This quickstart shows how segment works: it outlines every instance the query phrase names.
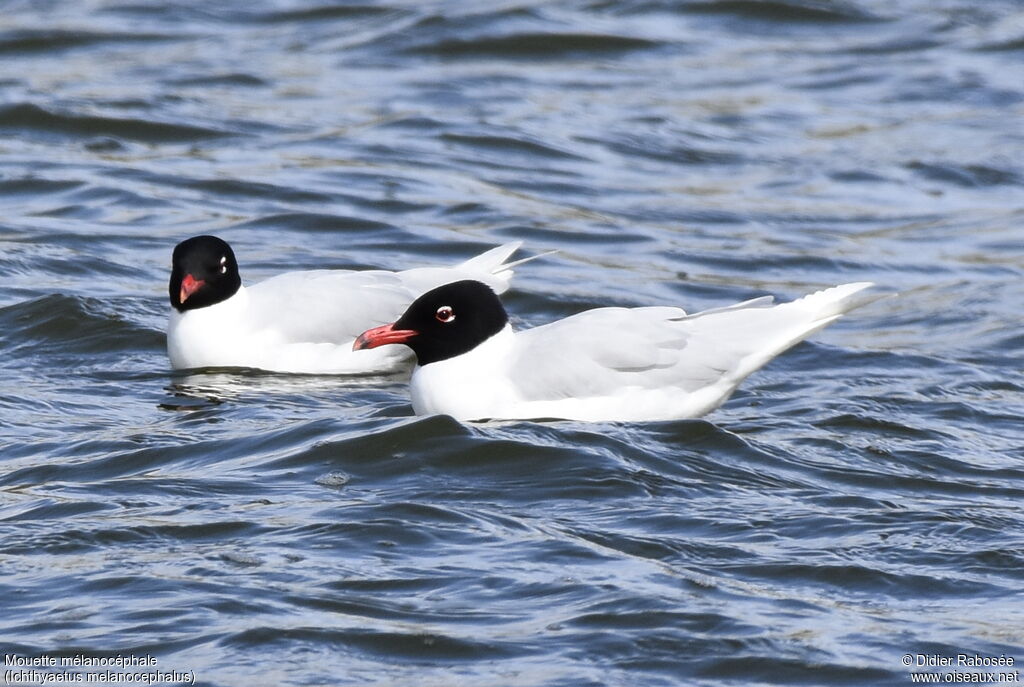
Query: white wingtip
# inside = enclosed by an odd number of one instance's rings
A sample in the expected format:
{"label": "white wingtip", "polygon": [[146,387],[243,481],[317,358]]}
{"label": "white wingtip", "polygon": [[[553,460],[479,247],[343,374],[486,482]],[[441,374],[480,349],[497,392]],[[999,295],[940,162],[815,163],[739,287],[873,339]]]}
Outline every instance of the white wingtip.
{"label": "white wingtip", "polygon": [[469,271],[481,271],[496,274],[506,267],[505,261],[522,246],[523,241],[514,241],[490,249],[460,264],[459,268]]}
{"label": "white wingtip", "polygon": [[512,262],[506,263],[500,266],[504,270],[510,270],[510,269],[543,257],[560,252],[556,249],[552,249],[535,255],[526,257]]}
{"label": "white wingtip", "polygon": [[471,273],[476,272],[493,277],[493,279],[483,279],[500,293],[508,289],[511,280],[514,274],[513,268],[558,251],[550,251],[511,262],[506,262],[511,255],[522,246],[523,241],[513,241],[491,249],[462,263],[458,269]]}
{"label": "white wingtip", "polygon": [[874,293],[868,294],[863,292],[875,286],[873,282],[854,282],[831,287],[805,296],[792,302],[789,306],[814,312],[816,317],[823,319],[838,316],[887,296],[885,293]]}

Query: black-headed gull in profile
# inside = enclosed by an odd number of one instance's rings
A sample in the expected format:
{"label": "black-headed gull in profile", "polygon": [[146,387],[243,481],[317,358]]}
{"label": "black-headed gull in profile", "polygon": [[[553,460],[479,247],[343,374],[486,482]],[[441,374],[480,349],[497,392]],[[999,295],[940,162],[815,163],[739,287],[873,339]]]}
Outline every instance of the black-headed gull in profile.
{"label": "black-headed gull in profile", "polygon": [[284,273],[251,286],[242,286],[237,260],[229,244],[218,237],[203,235],[184,240],[174,248],[169,289],[171,309],[167,332],[167,349],[171,364],[176,369],[210,367],[247,367],[280,372],[326,374],[368,374],[400,371],[412,367],[412,355],[398,347],[377,351],[354,352],[351,345],[357,335],[368,327],[397,318],[417,296],[442,284],[463,279],[479,280],[500,293],[507,289],[516,263],[505,262],[522,244],[517,241],[496,247],[453,267],[419,268],[398,272],[383,271],[315,270]]}
{"label": "black-headed gull in profile", "polygon": [[677,307],[598,308],[528,330],[513,332],[499,298],[487,285],[472,279],[437,287],[416,299],[395,323],[370,329],[358,337],[353,347],[360,350],[391,344],[404,344],[414,351],[418,362],[411,379],[412,404],[416,414],[446,414],[461,420],[558,418],[585,421],[653,421],[698,417],[721,405],[747,376],[787,349],[831,323],[849,310],[876,299],[861,293],[873,284],[853,283],[826,289],[792,302],[772,306],[771,296],[689,315]]}

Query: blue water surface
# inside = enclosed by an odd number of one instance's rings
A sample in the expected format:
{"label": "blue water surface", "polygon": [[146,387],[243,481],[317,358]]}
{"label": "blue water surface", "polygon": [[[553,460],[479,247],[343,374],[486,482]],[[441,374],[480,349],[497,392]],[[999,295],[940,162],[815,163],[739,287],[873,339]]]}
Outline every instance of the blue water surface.
{"label": "blue water surface", "polygon": [[[532,1],[260,0],[244,3],[14,0],[0,6],[0,636],[4,658],[155,658],[158,668],[209,686],[298,685],[579,687],[605,685],[906,685],[913,672],[1014,671],[1024,659],[1024,329],[1024,11],[1018,1],[619,0]],[[501,242],[524,240],[526,253],[559,252],[521,267],[506,304],[517,327],[537,325],[595,306],[669,304],[695,311],[769,293],[785,301],[832,284],[868,280],[897,295],[853,313],[752,376],[725,406],[703,419],[656,423],[517,422],[465,425],[445,417],[414,418],[404,380],[289,376],[246,371],[172,372],[163,347],[170,251],[179,239],[214,232],[233,244],[249,284],[290,269],[448,265]],[[939,667],[933,657],[1013,657],[1016,667]],[[45,669],[84,677],[100,667]]]}

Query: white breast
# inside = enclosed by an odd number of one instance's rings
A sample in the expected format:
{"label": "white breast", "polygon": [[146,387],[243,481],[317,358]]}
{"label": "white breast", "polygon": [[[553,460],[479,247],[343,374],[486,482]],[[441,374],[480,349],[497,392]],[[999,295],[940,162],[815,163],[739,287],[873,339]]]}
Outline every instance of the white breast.
{"label": "white breast", "polygon": [[[170,313],[167,332],[167,348],[172,367],[177,369],[239,365],[251,366],[250,362],[231,362],[250,355],[255,345],[248,327],[244,325],[248,306],[248,295],[244,287],[240,287],[237,293],[223,302],[203,308],[180,313],[173,308]],[[240,334],[239,327],[243,327],[246,331]]]}
{"label": "white breast", "polygon": [[468,353],[414,369],[410,385],[412,403],[416,414],[447,414],[459,419],[477,419],[503,416],[506,409],[518,401],[516,392],[506,373],[515,339],[510,325],[506,325],[504,329]]}

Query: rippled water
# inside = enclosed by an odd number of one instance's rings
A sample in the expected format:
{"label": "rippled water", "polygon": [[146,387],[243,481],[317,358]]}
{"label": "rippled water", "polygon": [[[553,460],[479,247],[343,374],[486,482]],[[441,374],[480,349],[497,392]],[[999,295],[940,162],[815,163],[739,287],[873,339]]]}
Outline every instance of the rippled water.
{"label": "rippled water", "polygon": [[[161,670],[189,672],[203,685],[595,685],[910,684],[903,654],[1024,657],[1024,384],[1021,304],[1024,300],[1024,11],[1018,1],[806,0],[379,2],[336,4],[285,0],[239,3],[13,0],[0,9],[0,645],[18,656],[156,656]],[[180,238],[214,231],[234,244],[247,282],[294,268],[442,265],[511,239],[557,254],[522,267],[507,305],[520,325],[538,324],[596,305],[678,304],[695,311],[770,292],[787,299],[830,284],[869,279],[900,295],[853,314],[754,375],[727,405],[703,420],[644,424],[517,423],[461,425],[445,417],[413,418],[403,381],[219,372],[185,375],[169,371],[163,339],[170,250]]]}

